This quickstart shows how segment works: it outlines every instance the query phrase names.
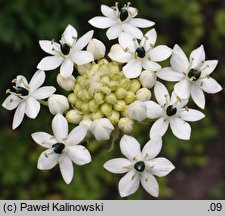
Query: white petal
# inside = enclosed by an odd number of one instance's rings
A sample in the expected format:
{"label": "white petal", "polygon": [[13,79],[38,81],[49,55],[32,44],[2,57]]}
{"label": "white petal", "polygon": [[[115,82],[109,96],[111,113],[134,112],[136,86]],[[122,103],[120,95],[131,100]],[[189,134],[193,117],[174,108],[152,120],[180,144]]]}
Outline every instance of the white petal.
{"label": "white petal", "polygon": [[112,40],[118,38],[122,31],[121,25],[114,25],[110,27],[106,32],[106,34],[109,40]]}
{"label": "white petal", "polygon": [[172,49],[164,45],[160,45],[150,50],[149,52],[151,60],[154,61],[158,62],[159,61],[163,61],[168,58],[171,54],[172,53]]}
{"label": "white petal", "polygon": [[144,61],[143,62],[143,68],[147,70],[153,71],[157,71],[161,69],[161,66],[157,63],[152,61],[146,60]]}
{"label": "white petal", "polygon": [[136,174],[134,170],[131,170],[119,181],[119,192],[121,197],[125,197],[130,195],[136,192],[140,184],[140,176]]}
{"label": "white petal", "polygon": [[189,66],[189,62],[186,55],[185,54],[181,48],[177,45],[175,45],[173,49],[173,51],[170,61],[170,63],[173,69],[178,72],[182,73],[187,71]]}
{"label": "white petal", "polygon": [[67,140],[67,144],[70,145],[76,145],[80,143],[85,137],[87,133],[87,129],[84,125],[80,125],[76,127],[69,133]]}
{"label": "white petal", "polygon": [[197,110],[188,108],[189,109],[184,109],[181,113],[180,111],[180,116],[182,120],[187,121],[195,122],[196,121],[200,120],[206,116],[201,112]]}
{"label": "white petal", "polygon": [[206,92],[209,93],[213,94],[218,92],[222,90],[222,87],[218,84],[216,80],[210,77],[207,77],[203,79],[202,82],[201,89]]}
{"label": "white petal", "polygon": [[43,50],[47,53],[53,55],[59,55],[60,49],[60,45],[57,43],[52,41],[46,40],[40,40],[39,43],[40,46],[42,50]]}
{"label": "white petal", "polygon": [[147,101],[145,102],[147,109],[147,118],[154,119],[154,118],[158,118],[162,116],[163,116],[164,113],[162,107],[158,104],[153,101]]}
{"label": "white petal", "polygon": [[141,176],[141,183],[145,190],[150,194],[155,197],[158,197],[159,191],[159,187],[158,183],[156,179],[152,174],[148,172],[144,172]]}
{"label": "white petal", "polygon": [[191,52],[190,57],[191,68],[199,68],[205,60],[205,53],[203,45],[201,45],[201,46]]}
{"label": "white petal", "polygon": [[88,21],[91,25],[97,28],[103,29],[111,27],[112,25],[116,24],[116,21],[112,19],[107,17],[97,16],[93,18]]}
{"label": "white petal", "polygon": [[89,152],[84,146],[80,145],[75,145],[77,146],[68,146],[67,151],[67,153],[70,158],[75,164],[79,165],[83,165],[88,163],[91,162],[91,156]]}
{"label": "white petal", "polygon": [[200,69],[202,73],[201,72],[201,77],[204,76],[210,75],[214,70],[216,67],[218,63],[218,60],[208,60],[206,61],[202,64],[202,65]]}
{"label": "white petal", "polygon": [[9,95],[4,101],[2,104],[3,107],[8,110],[12,110],[16,108],[22,100],[23,99],[21,99],[18,97],[14,95]]}
{"label": "white petal", "polygon": [[78,65],[81,65],[86,64],[94,60],[93,54],[91,52],[85,51],[74,51],[71,56],[72,60]]}
{"label": "white petal", "polygon": [[38,89],[34,92],[32,93],[32,97],[33,97],[38,100],[47,98],[53,94],[56,90],[54,87],[50,86],[45,86],[43,87],[42,87]]}
{"label": "white petal", "polygon": [[121,47],[125,50],[126,50],[131,53],[134,53],[136,49],[135,47],[135,43],[132,36],[126,33],[121,33],[120,37],[119,38],[119,43]]}
{"label": "white petal", "polygon": [[168,128],[169,122],[164,120],[164,118],[162,117],[158,119],[152,126],[150,130],[150,137],[151,139],[155,137],[162,136],[164,135]]}
{"label": "white petal", "polygon": [[202,109],[206,108],[205,107],[205,97],[203,92],[200,88],[200,87],[196,85],[192,85],[191,88],[191,96],[193,100],[196,104],[197,105]]}
{"label": "white petal", "polygon": [[24,117],[25,112],[26,104],[25,102],[21,102],[17,108],[15,112],[13,120],[13,124],[12,128],[14,129],[18,127],[21,123]]}
{"label": "white petal", "polygon": [[170,118],[170,126],[174,135],[180,139],[187,140],[191,139],[190,138],[191,133],[191,129],[190,125],[186,122],[179,118]]}
{"label": "white petal", "polygon": [[31,134],[33,140],[38,144],[46,148],[51,148],[53,144],[56,144],[57,142],[52,135],[49,134],[44,132],[38,132]]}
{"label": "white petal", "polygon": [[60,155],[61,154],[58,154],[54,153],[52,149],[48,149],[41,153],[41,154],[38,160],[38,163],[37,168],[41,170],[47,170],[51,169],[57,165]]}
{"label": "white petal", "polygon": [[72,46],[77,37],[77,32],[75,28],[73,26],[69,25],[68,25],[64,31],[62,35],[61,41],[62,39],[63,43],[69,44],[67,45]]}
{"label": "white petal", "polygon": [[26,110],[25,112],[28,117],[33,119],[36,118],[40,110],[40,104],[37,100],[32,97],[28,97],[28,99],[26,101]]}
{"label": "white petal", "polygon": [[161,150],[162,146],[162,139],[159,135],[159,137],[155,137],[148,141],[143,148],[142,153],[142,157],[145,158],[145,156],[147,160],[149,160],[154,158],[158,155]]}
{"label": "white petal", "polygon": [[63,62],[64,58],[60,56],[48,56],[44,58],[39,62],[39,63],[37,67],[38,69],[43,70],[52,70],[56,68]]}
{"label": "white petal", "polygon": [[145,47],[145,50],[147,50],[153,47],[154,47],[155,43],[156,43],[157,35],[156,31],[153,27],[153,29],[149,30],[145,35],[141,41],[140,45]]}
{"label": "white petal", "polygon": [[74,64],[72,60],[69,58],[65,60],[61,65],[60,70],[60,74],[61,74],[63,78],[67,78],[71,76],[72,73],[74,68]]}
{"label": "white petal", "polygon": [[162,106],[164,106],[166,104],[167,100],[171,99],[170,98],[169,93],[166,87],[161,83],[157,81],[156,82],[154,88],[154,92],[157,102]]}
{"label": "white petal", "polygon": [[45,72],[40,70],[38,70],[32,77],[32,78],[29,84],[30,90],[29,88],[30,92],[32,92],[39,88],[44,82],[46,75],[45,77]]}
{"label": "white petal", "polygon": [[134,138],[131,136],[125,135],[121,138],[120,143],[120,148],[122,153],[131,161],[132,161],[136,158],[137,158],[141,157],[141,153],[140,146],[139,142]]}
{"label": "white petal", "polygon": [[185,106],[186,106],[189,101],[189,97],[188,99],[182,99],[178,97],[180,96],[176,96],[178,95],[173,91],[171,95],[170,104],[176,104],[176,105],[177,110],[179,110]]}
{"label": "white petal", "polygon": [[134,18],[130,20],[129,23],[130,24],[131,24],[139,28],[147,28],[153,26],[155,23],[146,19],[138,18]]}
{"label": "white petal", "polygon": [[179,81],[184,78],[184,75],[181,73],[175,71],[170,67],[166,67],[164,68],[163,68],[156,73],[158,78],[168,81]]}
{"label": "white petal", "polygon": [[82,50],[90,41],[93,36],[94,31],[92,30],[89,31],[81,37],[78,39],[73,48],[75,50]]}
{"label": "white petal", "polygon": [[182,99],[186,99],[190,97],[191,88],[191,84],[189,80],[185,79],[182,79],[182,80],[175,84],[174,89],[175,93]]}
{"label": "white petal", "polygon": [[148,162],[147,163],[152,167],[151,172],[154,175],[161,177],[166,176],[168,174],[175,168],[173,164],[167,159],[165,158],[160,157],[156,158]]}
{"label": "white petal", "polygon": [[71,159],[66,155],[60,157],[59,165],[62,176],[65,182],[68,184],[72,181],[73,175],[74,174],[73,171],[73,165]]}
{"label": "white petal", "polygon": [[130,160],[123,158],[116,158],[111,160],[110,160],[106,162],[103,166],[104,168],[110,172],[118,174],[120,174],[128,172],[132,166],[132,162]]}
{"label": "white petal", "polygon": [[68,132],[68,125],[67,120],[63,117],[64,116],[58,113],[53,119],[52,124],[52,129],[55,137],[58,142],[61,142],[67,138]]}
{"label": "white petal", "polygon": [[124,31],[125,32],[129,34],[135,38],[140,39],[143,37],[143,34],[141,30],[140,30],[136,27],[127,23],[123,23],[125,24],[122,24],[122,27]]}
{"label": "white petal", "polygon": [[128,78],[134,78],[138,77],[141,73],[142,69],[142,61],[139,59],[134,59],[130,61],[123,67],[123,72],[127,79]]}
{"label": "white petal", "polygon": [[105,5],[101,5],[101,11],[104,16],[114,19],[116,16],[115,15],[115,11],[111,8]]}

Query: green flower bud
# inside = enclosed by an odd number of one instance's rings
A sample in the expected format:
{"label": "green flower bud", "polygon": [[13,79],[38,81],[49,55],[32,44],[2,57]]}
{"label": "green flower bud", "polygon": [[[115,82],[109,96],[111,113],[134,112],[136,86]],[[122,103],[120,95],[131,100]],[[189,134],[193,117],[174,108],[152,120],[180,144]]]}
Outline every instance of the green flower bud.
{"label": "green flower bud", "polygon": [[84,93],[83,89],[79,89],[76,93],[76,96],[81,99],[83,100],[83,93]]}
{"label": "green flower bud", "polygon": [[77,71],[80,72],[78,73],[82,75],[83,74],[87,71],[91,69],[92,64],[91,63],[87,63],[89,64],[77,65]]}
{"label": "green flower bud", "polygon": [[126,109],[126,105],[124,101],[122,100],[117,100],[117,103],[113,105],[113,109],[117,111],[124,111]]}
{"label": "green flower bud", "polygon": [[77,99],[76,95],[73,93],[72,93],[68,95],[68,100],[71,104],[75,104],[75,103]]}
{"label": "green flower bud", "polygon": [[101,64],[106,64],[107,65],[109,63],[106,59],[102,58],[104,59],[100,59],[98,62],[98,64],[103,65]]}
{"label": "green flower bud", "polygon": [[128,117],[128,113],[126,108],[124,111],[120,112],[120,114],[124,117]]}
{"label": "green flower bud", "polygon": [[104,87],[104,85],[101,89],[101,91],[105,94],[109,95],[111,93],[111,89],[107,87]]}
{"label": "green flower bud", "polygon": [[93,99],[88,103],[89,107],[89,110],[92,112],[97,112],[99,109],[99,103],[98,105],[94,99]]}
{"label": "green flower bud", "polygon": [[135,101],[136,99],[136,97],[134,93],[135,92],[129,91],[128,90],[127,95],[124,100],[126,104],[129,104]]}
{"label": "green flower bud", "polygon": [[110,93],[110,94],[105,96],[105,101],[110,104],[115,104],[117,101],[117,99],[114,93]]}
{"label": "green flower bud", "polygon": [[136,99],[138,100],[145,101],[150,100],[151,96],[151,91],[146,88],[140,88],[136,93]]}
{"label": "green flower bud", "polygon": [[82,116],[82,120],[88,120],[86,119],[90,120],[91,118],[91,114],[85,114]]}
{"label": "green flower bud", "polygon": [[112,110],[112,105],[107,103],[105,103],[101,105],[100,110],[103,115],[108,116],[111,114]]}
{"label": "green flower bud", "polygon": [[117,98],[118,99],[122,99],[126,97],[127,95],[127,91],[123,88],[118,88],[115,92],[115,94]]}
{"label": "green flower bud", "polygon": [[125,78],[123,79],[121,79],[119,85],[119,87],[126,89],[126,90],[129,89],[130,85],[130,80],[129,80]]}
{"label": "green flower bud", "polygon": [[139,88],[140,90],[141,85],[139,81],[136,79],[134,79],[130,81],[130,86],[128,90],[134,92],[135,93]]}
{"label": "green flower bud", "polygon": [[100,71],[108,71],[109,70],[108,65],[104,63],[105,64],[101,64],[98,69]]}
{"label": "green flower bud", "polygon": [[91,119],[93,120],[103,118],[103,114],[99,111],[91,114]]}
{"label": "green flower bud", "polygon": [[82,88],[77,82],[74,86],[73,90],[75,94],[79,91],[78,90],[82,89]]}
{"label": "green flower bud", "polygon": [[83,91],[83,100],[87,102],[91,100],[92,98],[92,97],[89,92],[85,89]]}
{"label": "green flower bud", "polygon": [[110,73],[116,73],[120,71],[119,65],[115,62],[111,62],[110,61],[109,66]]}
{"label": "green flower bud", "polygon": [[133,130],[134,121],[128,117],[124,117],[120,119],[118,123],[118,126],[121,131],[126,134],[130,134]]}
{"label": "green flower bud", "polygon": [[66,117],[67,121],[70,123],[75,124],[79,124],[79,123],[81,120],[82,116],[80,111],[73,109],[75,110],[71,110],[67,112]]}
{"label": "green flower bud", "polygon": [[82,104],[80,110],[81,108],[82,113],[86,114],[90,112],[89,106],[88,103],[84,103]]}
{"label": "green flower bud", "polygon": [[119,120],[120,114],[120,113],[114,110],[112,110],[111,114],[108,116],[107,117],[112,123],[113,124],[117,124]]}
{"label": "green flower bud", "polygon": [[96,103],[100,105],[100,104],[104,103],[104,95],[101,93],[100,92],[96,92],[94,95],[94,99],[96,102]]}
{"label": "green flower bud", "polygon": [[76,108],[81,109],[81,107],[84,102],[82,100],[78,99],[77,99],[74,104]]}

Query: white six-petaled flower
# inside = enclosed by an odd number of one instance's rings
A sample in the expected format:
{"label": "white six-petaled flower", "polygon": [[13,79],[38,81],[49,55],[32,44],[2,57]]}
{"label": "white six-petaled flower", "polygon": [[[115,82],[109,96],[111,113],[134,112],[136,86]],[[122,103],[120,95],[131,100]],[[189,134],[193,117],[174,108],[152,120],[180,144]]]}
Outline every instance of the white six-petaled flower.
{"label": "white six-petaled flower", "polygon": [[124,32],[131,35],[135,38],[141,39],[143,35],[142,31],[141,31],[137,28],[145,28],[153,26],[155,23],[146,19],[136,18],[138,11],[136,8],[128,6],[130,5],[129,3],[120,9],[118,8],[118,4],[117,2],[115,6],[111,8],[105,5],[101,5],[101,11],[104,16],[98,16],[93,18],[88,22],[93,26],[102,29],[104,29],[109,28],[106,33],[107,36],[109,40],[115,39],[121,36],[122,33]]}
{"label": "white six-petaled flower", "polygon": [[108,161],[104,164],[104,168],[113,173],[122,174],[127,173],[119,182],[119,192],[121,197],[125,197],[130,195],[136,192],[141,182],[142,185],[146,191],[154,197],[158,197],[159,192],[159,188],[158,183],[154,175],[160,177],[165,176],[172,171],[175,167],[170,161],[165,158],[161,157],[155,158],[159,153],[162,147],[162,141],[161,137],[156,137],[148,141],[145,145],[141,152],[140,145],[136,139],[128,135],[124,135],[121,139],[120,143],[120,147],[121,151],[127,158],[116,158]]}
{"label": "white six-petaled flower", "polygon": [[68,135],[68,125],[67,121],[61,114],[57,114],[53,119],[52,124],[53,135],[43,132],[37,132],[32,134],[33,140],[40,145],[48,149],[43,152],[42,153],[39,158],[37,168],[43,170],[48,170],[54,168],[59,162],[59,166],[63,179],[68,185],[72,180],[74,172],[73,163],[80,165],[88,164],[91,160],[91,156],[88,150],[83,146],[78,144],[85,138],[87,131],[86,127],[82,125],[75,127]]}
{"label": "white six-petaled flower", "polygon": [[44,71],[42,71],[38,70],[33,76],[28,84],[27,80],[24,76],[20,75],[17,76],[15,80],[11,81],[16,84],[15,85],[13,90],[7,90],[7,93],[11,93],[10,94],[5,100],[2,105],[5,109],[10,110],[16,109],[13,120],[13,123],[12,128],[14,129],[18,127],[21,123],[24,117],[25,113],[28,117],[33,119],[36,118],[40,110],[40,103],[37,101],[47,98],[52,95],[55,91],[56,89],[53,87],[49,86],[39,87],[44,83],[45,79],[45,75]]}
{"label": "white six-petaled flower", "polygon": [[111,52],[110,50],[109,57],[113,60],[122,63],[127,63],[123,68],[123,72],[127,78],[134,78],[138,77],[141,73],[143,68],[150,71],[157,71],[161,69],[161,66],[157,63],[166,59],[171,55],[172,51],[168,46],[163,45],[159,45],[154,47],[157,37],[155,29],[151,29],[153,30],[148,31],[141,40],[140,43],[135,39],[131,36],[125,33],[123,33],[119,39],[119,44],[121,48],[117,47],[117,49],[112,47]]}
{"label": "white six-petaled flower", "polygon": [[90,31],[77,40],[77,30],[70,25],[68,25],[61,37],[60,44],[53,41],[43,40],[39,40],[40,47],[47,53],[53,56],[48,56],[42,59],[38,64],[37,68],[43,70],[51,70],[55,69],[61,65],[60,69],[60,73],[62,77],[66,78],[70,77],[72,73],[74,68],[74,64],[81,65],[86,64],[94,60],[92,53],[87,51],[82,50],[89,42],[93,35],[93,30]]}
{"label": "white six-petaled flower", "polygon": [[155,85],[154,90],[155,97],[158,103],[151,101],[147,101],[145,102],[147,109],[147,118],[153,119],[157,119],[152,126],[150,130],[150,138],[159,136],[163,136],[167,130],[169,125],[170,125],[172,131],[174,135],[180,139],[188,140],[190,139],[191,129],[190,125],[186,121],[194,122],[199,120],[205,117],[203,113],[197,110],[191,109],[185,107],[188,101],[189,100],[182,100],[173,92],[170,99],[169,93],[165,86],[161,83],[157,81]]}
{"label": "white six-petaled flower", "polygon": [[174,87],[175,92],[180,98],[185,99],[191,96],[193,100],[200,108],[205,109],[205,97],[203,91],[211,94],[216,93],[222,90],[222,87],[217,83],[218,82],[209,76],[214,70],[217,65],[218,61],[216,60],[205,60],[205,53],[203,45],[192,51],[190,55],[189,61],[185,54],[179,46],[175,44],[172,56],[170,60],[171,67],[164,68],[157,72],[157,76],[163,80],[172,81],[179,81]]}

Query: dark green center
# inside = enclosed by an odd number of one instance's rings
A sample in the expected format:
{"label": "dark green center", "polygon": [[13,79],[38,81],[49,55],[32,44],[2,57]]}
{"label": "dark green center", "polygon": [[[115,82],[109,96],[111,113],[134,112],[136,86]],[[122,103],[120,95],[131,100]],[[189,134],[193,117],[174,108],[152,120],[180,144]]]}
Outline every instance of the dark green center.
{"label": "dark green center", "polygon": [[57,144],[53,144],[52,147],[53,148],[55,153],[60,154],[61,154],[65,147],[65,145],[61,143],[55,143]]}
{"label": "dark green center", "polygon": [[65,43],[60,45],[61,51],[64,55],[68,55],[70,51],[70,47]]}
{"label": "dark green center", "polygon": [[30,93],[29,92],[26,88],[19,86],[17,87],[16,88],[16,93],[22,95],[22,96],[26,96]]}
{"label": "dark green center", "polygon": [[145,165],[144,161],[139,161],[134,164],[134,168],[139,172],[143,172],[145,169]]}
{"label": "dark green center", "polygon": [[129,16],[128,11],[126,8],[121,8],[120,11],[120,19],[122,22],[126,20],[128,17]]}
{"label": "dark green center", "polygon": [[144,47],[138,47],[135,52],[136,52],[138,57],[143,58],[145,57],[145,52],[146,54]]}
{"label": "dark green center", "polygon": [[174,105],[169,105],[171,106],[168,106],[166,110],[166,114],[169,116],[172,116],[176,114],[177,110],[177,108],[175,107],[172,106]]}
{"label": "dark green center", "polygon": [[198,80],[200,77],[201,73],[202,72],[194,69],[191,69],[188,74],[188,77],[194,81]]}

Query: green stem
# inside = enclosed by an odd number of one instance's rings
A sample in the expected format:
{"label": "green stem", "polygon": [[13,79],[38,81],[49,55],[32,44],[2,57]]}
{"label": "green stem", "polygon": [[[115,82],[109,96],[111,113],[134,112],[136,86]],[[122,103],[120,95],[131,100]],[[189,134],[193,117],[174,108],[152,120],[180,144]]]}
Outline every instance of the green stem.
{"label": "green stem", "polygon": [[48,106],[48,102],[44,100],[38,100],[41,105]]}

